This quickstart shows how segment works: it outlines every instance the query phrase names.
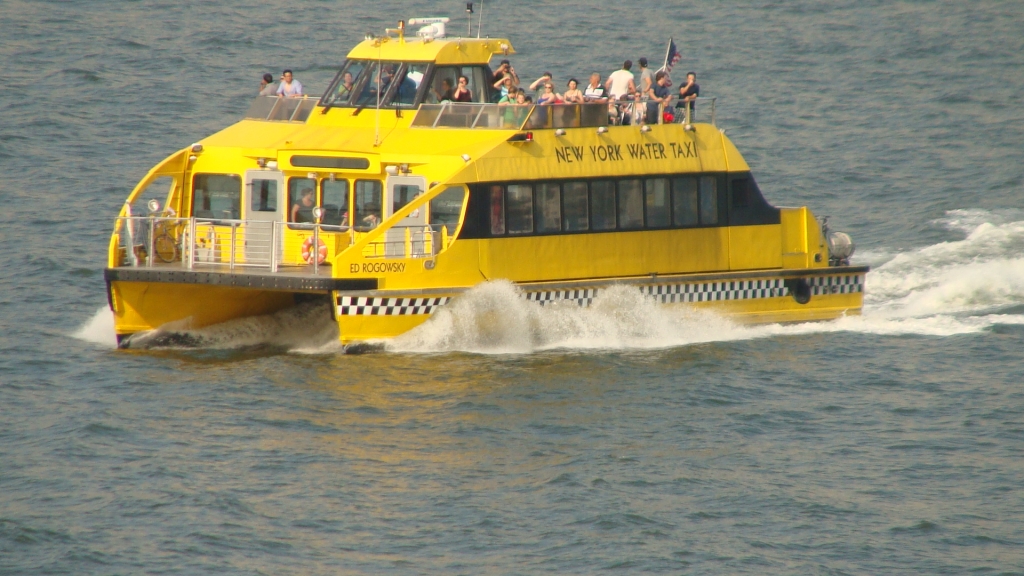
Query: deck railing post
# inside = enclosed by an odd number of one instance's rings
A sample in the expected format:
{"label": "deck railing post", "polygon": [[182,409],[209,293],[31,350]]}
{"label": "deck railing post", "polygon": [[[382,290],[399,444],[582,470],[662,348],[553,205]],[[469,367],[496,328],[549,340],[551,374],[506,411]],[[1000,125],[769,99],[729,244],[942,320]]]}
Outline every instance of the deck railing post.
{"label": "deck railing post", "polygon": [[231,224],[230,246],[229,251],[229,269],[233,271],[235,266],[235,251],[236,235],[237,223],[233,222]]}
{"label": "deck railing post", "polygon": [[319,224],[314,224],[314,232],[312,249],[313,269],[314,275],[318,275],[319,259]]}
{"label": "deck railing post", "polygon": [[190,271],[194,268],[195,252],[195,236],[196,226],[195,217],[189,219],[188,232],[188,250],[187,267]]}
{"label": "deck railing post", "polygon": [[154,242],[155,220],[152,216],[148,219],[149,223],[149,232],[147,242],[147,252],[146,263],[147,267],[152,267],[154,259],[153,256]]}
{"label": "deck railing post", "polygon": [[272,229],[269,261],[270,271],[275,274],[278,270],[277,258],[278,230],[278,222],[272,222]]}

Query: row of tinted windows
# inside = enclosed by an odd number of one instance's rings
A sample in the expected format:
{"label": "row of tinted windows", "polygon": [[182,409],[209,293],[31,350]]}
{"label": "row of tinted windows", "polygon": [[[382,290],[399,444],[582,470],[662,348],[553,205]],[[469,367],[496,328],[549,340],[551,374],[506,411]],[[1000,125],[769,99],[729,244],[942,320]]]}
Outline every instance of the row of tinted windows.
{"label": "row of tinted windows", "polygon": [[677,176],[632,179],[502,184],[487,185],[484,190],[489,206],[489,236],[494,236],[575,232],[652,229],[676,227],[712,226],[720,224],[720,178],[716,176]]}
{"label": "row of tinted windows", "polygon": [[[359,231],[370,230],[382,221],[383,183],[378,180],[356,179],[350,195],[350,180],[323,178],[319,180],[303,177],[292,177],[287,180],[288,198],[285,220],[294,223],[314,223],[313,208],[318,205],[323,208],[322,224],[341,226],[352,226]],[[196,174],[193,180],[193,214],[198,218],[241,219],[242,179],[235,174]],[[428,214],[432,225],[448,225],[449,232],[453,232],[458,222],[465,192],[461,186],[453,186],[430,201]],[[252,212],[269,212],[281,214],[277,179],[254,178],[246,218],[253,218]],[[394,185],[391,212],[396,212],[424,192],[420,187],[412,185]],[[308,204],[302,200],[308,194],[312,201]],[[355,209],[350,211],[350,203]]]}

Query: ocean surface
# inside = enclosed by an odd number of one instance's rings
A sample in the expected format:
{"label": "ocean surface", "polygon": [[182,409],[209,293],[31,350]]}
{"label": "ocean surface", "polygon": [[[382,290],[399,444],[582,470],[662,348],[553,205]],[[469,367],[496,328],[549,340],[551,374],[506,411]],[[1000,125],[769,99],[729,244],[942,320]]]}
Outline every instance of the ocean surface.
{"label": "ocean surface", "polygon": [[307,308],[207,328],[199,348],[116,351],[102,274],[112,221],[132,186],[161,158],[240,119],[265,73],[291,68],[312,94],[322,92],[352,44],[404,17],[450,15],[452,33],[466,31],[465,2],[0,0],[0,203],[0,574],[634,574],[1024,574],[1024,4],[1008,1],[564,2],[486,0],[483,7],[484,35],[511,37],[516,69],[527,82],[549,69],[558,84],[646,56],[658,67],[671,36],[685,55],[674,71],[696,70],[703,95],[718,97],[718,121],[745,155],[769,201],[779,206],[807,205],[857,241],[856,263],[870,264],[863,316],[807,325],[741,327],[712,316],[664,312],[630,291],[608,291],[591,309],[532,307],[507,283],[484,284],[376,354],[345,355],[334,342],[333,327]]}

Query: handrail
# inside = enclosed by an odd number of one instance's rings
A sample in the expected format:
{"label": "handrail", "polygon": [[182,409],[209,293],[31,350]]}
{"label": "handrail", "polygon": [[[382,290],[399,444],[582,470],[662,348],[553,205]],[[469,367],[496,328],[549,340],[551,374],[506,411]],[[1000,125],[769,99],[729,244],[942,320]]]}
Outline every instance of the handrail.
{"label": "handrail", "polygon": [[[147,216],[119,217],[115,220],[114,255],[111,259],[111,267],[140,267],[167,266],[188,269],[205,266],[226,266],[230,271],[239,268],[268,268],[275,273],[283,266],[297,267],[311,265],[315,276],[319,273],[321,246],[323,251],[329,252],[322,235],[326,233],[334,235],[334,244],[340,251],[355,240],[347,226],[307,223],[300,224],[288,222],[206,218],[177,218],[156,214]],[[285,227],[311,232],[301,248],[312,257],[302,260],[297,242],[303,242],[303,235],[284,235]],[[340,245],[340,238],[348,239],[348,244]]]}
{"label": "handrail", "polygon": [[[645,98],[626,98],[605,102],[545,104],[525,104],[462,103],[446,101],[436,104],[421,104],[410,125],[414,128],[494,129],[511,130],[533,130],[608,126],[617,123],[627,114],[640,122],[649,100]],[[659,105],[659,113],[673,106],[685,111],[676,122],[690,124],[693,119],[688,106],[680,106],[679,97],[673,97],[668,103]],[[716,97],[697,97],[696,103],[710,102],[710,124],[716,125]],[[664,123],[659,116],[658,124]]]}

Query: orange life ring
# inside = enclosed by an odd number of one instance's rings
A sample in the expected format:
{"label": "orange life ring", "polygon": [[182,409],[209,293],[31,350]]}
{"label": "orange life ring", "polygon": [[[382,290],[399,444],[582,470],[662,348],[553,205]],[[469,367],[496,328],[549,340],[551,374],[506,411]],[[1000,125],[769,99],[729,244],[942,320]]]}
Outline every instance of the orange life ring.
{"label": "orange life ring", "polygon": [[[303,243],[301,251],[302,258],[307,264],[311,264],[313,262],[314,252],[312,249],[313,243],[313,237],[307,237]],[[322,239],[318,239],[317,262],[318,264],[322,264],[326,259],[327,255],[327,247]]]}

